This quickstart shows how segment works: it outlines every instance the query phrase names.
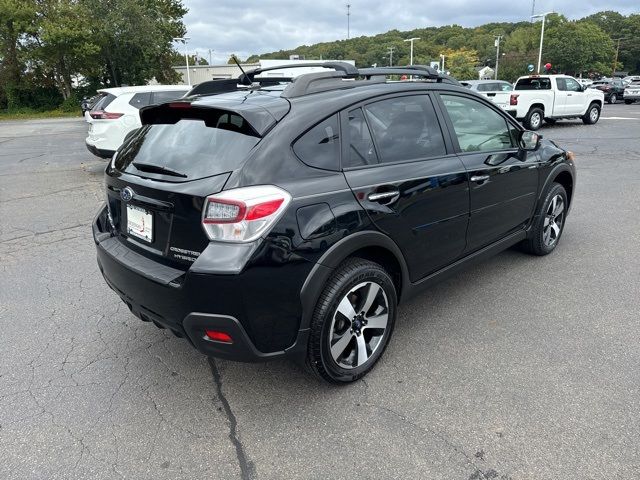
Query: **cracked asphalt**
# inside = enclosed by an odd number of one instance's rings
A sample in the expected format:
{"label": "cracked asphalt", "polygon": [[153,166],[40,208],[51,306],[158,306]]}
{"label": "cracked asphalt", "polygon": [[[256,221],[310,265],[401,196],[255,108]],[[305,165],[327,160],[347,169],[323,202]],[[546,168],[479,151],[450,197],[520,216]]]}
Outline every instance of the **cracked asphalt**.
{"label": "cracked asphalt", "polygon": [[640,477],[640,129],[640,105],[607,105],[596,127],[566,121],[540,132],[576,152],[579,177],[573,208],[560,245],[552,255],[537,259],[511,249],[437,286],[400,308],[394,337],[381,362],[365,379],[347,387],[328,386],[306,375],[300,367],[284,361],[254,365],[205,359],[184,341],[135,318],[105,284],[96,266],[90,223],[103,198],[102,175],[105,164],[88,153],[83,144],[86,128],[82,119],[0,121],[0,479],[279,479],[542,479],[627,479]]}

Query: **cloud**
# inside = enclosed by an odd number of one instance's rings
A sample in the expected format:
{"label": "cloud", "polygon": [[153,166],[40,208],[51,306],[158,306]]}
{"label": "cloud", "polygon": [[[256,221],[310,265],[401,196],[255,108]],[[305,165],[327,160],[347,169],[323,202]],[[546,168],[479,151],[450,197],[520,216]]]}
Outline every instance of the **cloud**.
{"label": "cloud", "polygon": [[[189,11],[185,18],[190,52],[196,51],[207,59],[211,48],[213,63],[225,63],[232,52],[245,59],[249,55],[294,48],[301,45],[346,38],[347,28],[346,3],[351,3],[350,31],[352,37],[382,33],[392,29],[402,30],[451,24],[474,26],[497,21],[525,21],[530,18],[531,1],[495,0],[486,3],[475,0],[406,0],[402,1],[364,0],[329,1],[251,0],[235,1],[183,0]],[[536,0],[536,12],[556,11],[570,18],[580,18],[602,10],[616,10],[623,14],[638,13],[638,0],[611,0],[605,5],[599,0]]]}

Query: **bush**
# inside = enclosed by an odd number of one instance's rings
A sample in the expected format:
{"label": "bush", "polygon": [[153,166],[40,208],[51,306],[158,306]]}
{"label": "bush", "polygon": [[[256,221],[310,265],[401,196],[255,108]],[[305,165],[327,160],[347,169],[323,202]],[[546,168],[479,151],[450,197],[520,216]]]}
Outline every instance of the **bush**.
{"label": "bush", "polygon": [[70,97],[63,101],[59,109],[64,112],[79,112],[81,109],[79,100],[77,99],[75,95],[71,95]]}
{"label": "bush", "polygon": [[44,111],[56,109],[63,103],[63,98],[59,91],[54,87],[44,87],[22,86],[10,85],[6,87],[7,110],[11,112],[22,109],[32,109],[36,111]]}

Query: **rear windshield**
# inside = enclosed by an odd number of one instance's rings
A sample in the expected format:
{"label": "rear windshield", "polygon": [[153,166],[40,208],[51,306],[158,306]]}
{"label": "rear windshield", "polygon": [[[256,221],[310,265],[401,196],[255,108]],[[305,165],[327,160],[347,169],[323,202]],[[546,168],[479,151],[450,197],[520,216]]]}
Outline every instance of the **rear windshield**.
{"label": "rear windshield", "polygon": [[551,90],[551,83],[549,78],[526,78],[518,80],[514,90]]}
{"label": "rear windshield", "polygon": [[104,110],[113,100],[117,97],[111,94],[103,92],[94,104],[90,111]]}
{"label": "rear windshield", "polygon": [[260,140],[242,117],[232,113],[220,112],[217,117],[205,121],[196,119],[182,119],[173,124],[156,124],[143,126],[126,141],[118,153],[114,165],[118,170],[139,176],[177,182],[193,180],[232,171],[242,163],[252,149]]}

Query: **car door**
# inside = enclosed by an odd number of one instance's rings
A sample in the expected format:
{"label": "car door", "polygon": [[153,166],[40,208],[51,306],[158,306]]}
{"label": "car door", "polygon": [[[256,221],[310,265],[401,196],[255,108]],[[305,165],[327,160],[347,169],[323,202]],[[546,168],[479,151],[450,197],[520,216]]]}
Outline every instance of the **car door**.
{"label": "car door", "polygon": [[377,227],[395,241],[405,256],[412,281],[416,281],[459,258],[464,251],[469,209],[468,178],[462,162],[454,152],[449,136],[444,134],[430,94],[396,96],[351,107],[340,115],[344,140],[342,160],[343,172],[356,197]]}
{"label": "car door", "polygon": [[584,114],[588,106],[586,102],[585,95],[583,88],[578,81],[572,78],[565,78],[566,92],[565,115],[580,115]]}
{"label": "car door", "polygon": [[554,107],[552,114],[555,116],[561,116],[567,114],[567,103],[569,99],[569,93],[567,90],[566,79],[564,78],[556,77],[555,80],[557,89],[555,95]]}
{"label": "car door", "polygon": [[524,227],[530,220],[536,199],[539,167],[538,155],[534,152],[525,152],[517,147],[517,135],[519,128],[506,117],[491,106],[480,100],[461,93],[441,93],[439,97],[458,155],[469,174],[470,196],[470,218],[467,236],[466,254],[472,252],[490,244]]}

